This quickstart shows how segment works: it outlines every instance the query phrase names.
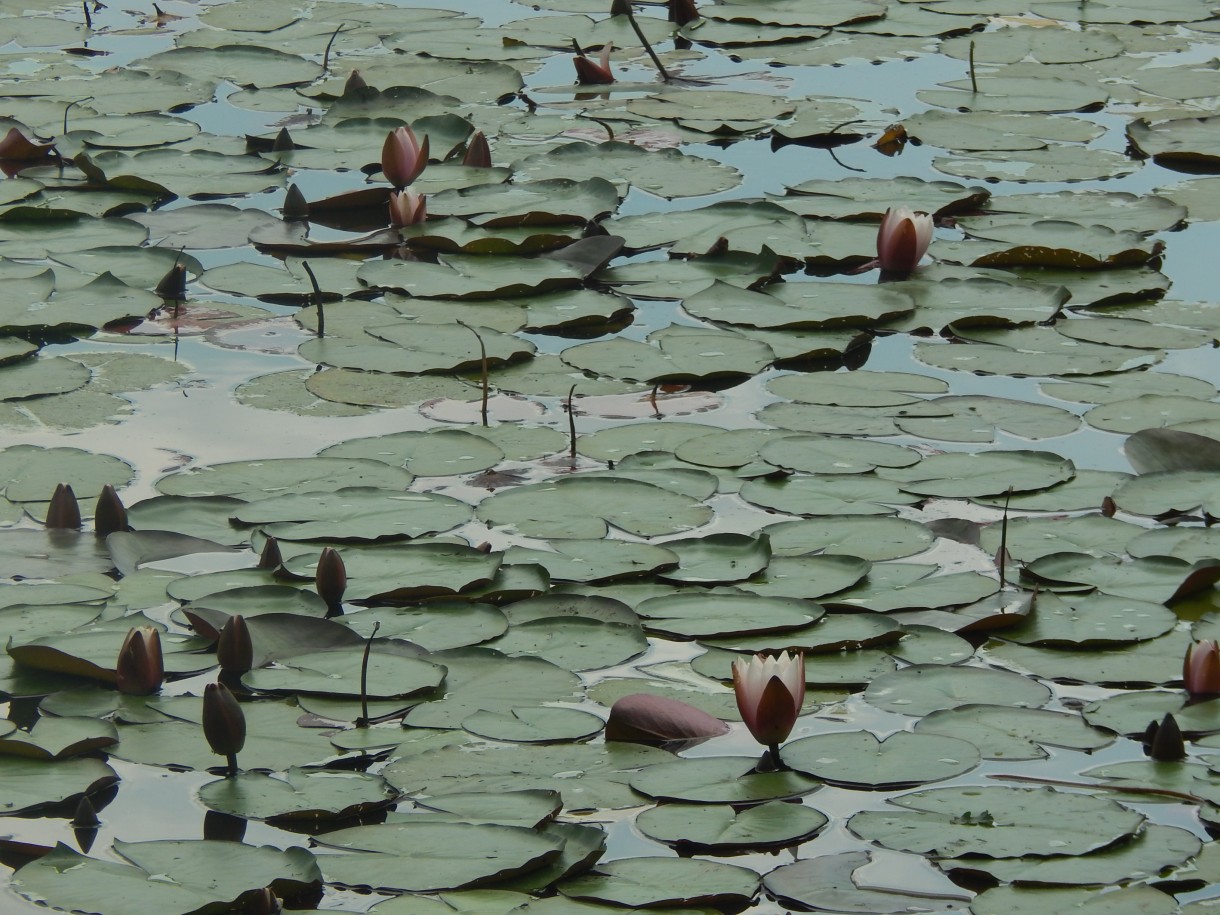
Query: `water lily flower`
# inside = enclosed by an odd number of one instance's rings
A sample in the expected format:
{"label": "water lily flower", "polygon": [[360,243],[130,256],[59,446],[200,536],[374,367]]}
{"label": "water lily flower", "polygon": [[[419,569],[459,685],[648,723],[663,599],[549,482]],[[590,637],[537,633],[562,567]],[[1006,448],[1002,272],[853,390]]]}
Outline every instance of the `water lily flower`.
{"label": "water lily flower", "polygon": [[424,195],[418,194],[410,190],[391,192],[389,200],[389,212],[391,226],[406,226],[424,222],[426,218],[426,199]]}
{"label": "water lily flower", "polygon": [[397,188],[402,188],[414,181],[422,172],[427,164],[429,152],[429,139],[426,135],[421,145],[410,127],[405,125],[397,128],[389,133],[383,145],[381,161],[383,175]]}
{"label": "water lily flower", "polygon": [[492,164],[489,145],[485,135],[482,130],[476,130],[470,137],[468,141],[462,164],[469,167],[491,168]]}
{"label": "water lily flower", "polygon": [[1190,645],[1186,652],[1183,668],[1183,679],[1187,690],[1192,697],[1220,694],[1220,647],[1216,640],[1201,640]]}
{"label": "water lily flower", "polygon": [[605,44],[599,54],[599,62],[595,62],[581,52],[573,59],[579,83],[584,84],[612,84],[615,80],[609,64],[611,45]]}
{"label": "water lily flower", "polygon": [[164,674],[162,651],[158,631],[152,627],[133,627],[128,633],[119,652],[116,667],[116,686],[119,692],[128,695],[149,695],[158,691],[162,685]]}
{"label": "water lily flower", "polygon": [[240,705],[230,690],[220,682],[206,684],[203,697],[202,724],[205,738],[214,753],[227,757],[230,776],[237,774],[236,755],[243,748],[246,735],[246,722]]}
{"label": "water lily flower", "polygon": [[738,708],[747,727],[756,740],[770,749],[774,760],[778,761],[778,745],[787,738],[800,713],[806,689],[804,655],[800,651],[790,654],[786,651],[776,656],[757,654],[747,659],[733,661],[732,674]]}
{"label": "water lily flower", "polygon": [[880,225],[877,238],[877,264],[882,270],[897,273],[908,273],[915,268],[928,248],[932,238],[933,228],[932,217],[926,213],[913,211],[903,206],[888,209]]}

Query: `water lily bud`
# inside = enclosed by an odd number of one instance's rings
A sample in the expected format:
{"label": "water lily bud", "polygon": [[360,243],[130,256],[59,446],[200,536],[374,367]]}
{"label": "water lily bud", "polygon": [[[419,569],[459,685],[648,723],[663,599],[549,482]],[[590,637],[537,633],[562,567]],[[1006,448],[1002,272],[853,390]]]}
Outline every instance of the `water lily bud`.
{"label": "water lily bud", "polygon": [[366,89],[368,88],[368,84],[358,70],[353,70],[349,75],[345,83],[343,92],[345,95],[350,92]]}
{"label": "water lily bud", "polygon": [[229,618],[221,629],[217,644],[217,658],[222,671],[226,673],[241,674],[250,670],[253,665],[253,648],[250,633],[243,616],[235,615]]}
{"label": "water lily bud", "polygon": [[273,152],[286,151],[292,150],[297,148],[286,126],[282,127],[273,142],[271,149]]}
{"label": "water lily bud", "polygon": [[342,599],[347,583],[347,578],[345,566],[339,553],[332,548],[326,547],[322,551],[317,564],[315,581],[317,592],[326,603],[330,614],[342,614]]}
{"label": "water lily bud", "polygon": [[482,130],[476,130],[471,136],[468,141],[462,164],[469,167],[490,168],[492,164],[489,145],[485,135]]}
{"label": "water lily bud", "polygon": [[119,652],[116,667],[116,686],[119,692],[128,695],[149,695],[158,691],[162,684],[164,676],[163,660],[159,633],[154,627],[136,627],[130,629]]}
{"label": "water lily bud", "polygon": [[81,517],[78,503],[71,486],[65,483],[60,483],[56,487],[49,504],[46,517],[46,527],[50,529],[79,529],[81,525]]}
{"label": "water lily bud", "polygon": [[70,824],[76,828],[96,828],[101,825],[95,807],[86,795],[82,795]]}
{"label": "water lily bud", "polygon": [[[1147,749],[1149,757],[1157,761],[1165,762],[1183,760],[1186,755],[1184,739],[1175,718],[1172,714],[1166,714],[1160,723],[1156,725]],[[1153,730],[1151,725],[1149,731]]]}
{"label": "water lily bud", "polygon": [[215,754],[233,758],[243,748],[246,734],[246,723],[240,704],[227,687],[219,683],[208,683],[205,687],[203,702],[202,724],[205,738]]}
{"label": "water lily bud", "polygon": [[390,225],[395,226],[406,226],[424,222],[427,216],[426,211],[426,199],[424,195],[418,194],[410,190],[406,190],[399,192],[391,192],[389,200]]}
{"label": "water lily bud", "polygon": [[612,0],[610,11],[610,16],[625,15],[632,15],[632,10],[630,0]]}
{"label": "water lily bud", "polygon": [[105,484],[96,502],[94,513],[94,530],[97,537],[106,537],[111,533],[128,530],[127,512],[112,484]]}
{"label": "water lily bud", "polygon": [[799,715],[804,700],[806,683],[803,652],[790,654],[786,651],[777,656],[757,654],[748,659],[739,659],[733,662],[732,675],[738,708],[749,731],[760,744],[774,748],[788,737]]}
{"label": "water lily bud", "polygon": [[389,133],[383,145],[381,160],[382,171],[385,178],[397,188],[402,188],[414,181],[422,172],[427,165],[429,150],[429,139],[426,135],[421,145],[410,127],[405,125],[397,128]]}
{"label": "water lily bud", "polygon": [[281,211],[282,219],[287,220],[296,220],[309,219],[309,204],[301,191],[295,184],[291,184],[287,189]]}
{"label": "water lily bud", "polygon": [[595,62],[581,52],[572,59],[577,73],[577,82],[583,84],[612,84],[615,80],[609,64],[611,45],[605,44],[599,54],[599,61]]}
{"label": "water lily bud", "polygon": [[1186,651],[1183,667],[1183,678],[1185,686],[1192,698],[1220,694],[1220,647],[1216,640],[1201,640],[1190,645]]}
{"label": "water lily bud", "polygon": [[932,241],[933,227],[932,217],[926,213],[913,211],[904,207],[889,208],[880,225],[877,240],[877,264],[884,271],[896,273],[908,273],[916,267]]}
{"label": "water lily bud", "polygon": [[269,887],[248,891],[239,896],[238,901],[241,905],[241,911],[247,915],[277,915],[283,911],[279,899]]}
{"label": "water lily bud", "polygon": [[270,570],[278,569],[283,563],[282,555],[278,544],[278,540],[274,537],[268,537],[260,554],[260,558],[257,566],[259,569]]}
{"label": "water lily bud", "polygon": [[180,263],[175,263],[158,283],[154,290],[155,294],[169,300],[183,301],[187,298],[186,289],[187,276],[185,267]]}
{"label": "water lily bud", "polygon": [[681,26],[687,25],[701,17],[693,0],[668,0],[667,9],[669,21]]}

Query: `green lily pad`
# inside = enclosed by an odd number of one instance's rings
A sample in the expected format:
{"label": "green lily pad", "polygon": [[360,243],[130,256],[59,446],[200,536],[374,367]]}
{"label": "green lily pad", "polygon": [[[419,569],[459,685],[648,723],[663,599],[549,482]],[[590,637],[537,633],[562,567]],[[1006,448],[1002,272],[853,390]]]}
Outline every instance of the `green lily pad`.
{"label": "green lily pad", "polygon": [[589,874],[562,882],[557,889],[569,899],[589,900],[630,907],[701,905],[743,906],[749,903],[757,893],[759,878],[754,871],[739,866],[686,858],[641,857],[625,858],[599,865]]}
{"label": "green lily pad", "polygon": [[922,716],[940,709],[947,709],[980,702],[1019,708],[1039,708],[1049,700],[1052,692],[1043,684],[1006,671],[971,667],[948,667],[937,665],[915,665],[880,677],[873,681],[865,692],[866,702],[886,710],[913,716]]}
{"label": "green lily pad", "polygon": [[641,796],[628,787],[629,779],[641,768],[674,758],[667,751],[637,744],[613,742],[604,745],[572,744],[545,745],[523,744],[496,747],[474,745],[467,751],[454,747],[426,751],[391,763],[381,773],[392,785],[434,797],[470,791],[498,792],[536,788],[561,792],[566,810],[612,809],[639,806],[642,802]]}
{"label": "green lily pad", "polygon": [[367,695],[372,698],[400,698],[434,688],[444,680],[445,668],[424,659],[374,650],[367,657],[367,676],[363,662],[365,657],[364,646],[297,655],[273,668],[253,670],[243,675],[243,682],[248,688],[262,692],[301,692],[345,696]]}
{"label": "green lily pad", "polygon": [[1026,451],[995,451],[978,453],[930,455],[910,468],[881,467],[876,473],[883,478],[896,481],[906,492],[956,498],[1000,494],[1010,488],[1017,491],[1045,488],[1071,478],[1076,470],[1071,461],[1053,453]]}
{"label": "green lily pad", "polygon": [[980,761],[979,751],[971,742],[954,737],[941,737],[924,741],[921,735],[900,731],[882,740],[867,731],[846,731],[803,738],[785,745],[781,752],[782,761],[796,770],[822,779],[830,784],[865,790],[888,790],[952,778],[974,768]]}
{"label": "green lily pad", "polygon": [[801,797],[818,789],[822,782],[797,772],[784,771],[770,772],[755,772],[757,760],[744,757],[709,757],[693,759],[681,759],[644,768],[630,780],[631,788],[654,799],[707,804],[744,804]]}
{"label": "green lily pad", "polygon": [[699,527],[711,517],[711,510],[693,498],[646,483],[626,478],[573,476],[546,482],[520,486],[494,494],[480,503],[476,510],[477,517],[490,525],[503,526],[527,536],[592,539],[605,536],[610,525],[640,536],[677,533]]}
{"label": "green lily pad", "polygon": [[860,885],[866,878],[857,881],[856,874],[870,863],[870,854],[862,851],[823,855],[779,866],[764,877],[764,887],[783,904],[816,910],[820,909],[870,913],[922,912],[951,907],[960,900],[928,891],[916,895],[880,888],[868,888]]}
{"label": "green lily pad", "polygon": [[900,811],[863,811],[851,817],[848,826],[857,836],[896,850],[950,857],[967,852],[992,858],[1014,858],[1032,854],[1044,856],[1085,854],[1135,834],[1145,821],[1145,816],[1110,799],[1043,788],[985,787],[925,788],[890,800]]}
{"label": "green lily pad", "polygon": [[469,505],[454,498],[433,493],[407,493],[397,490],[351,487],[323,493],[292,493],[259,500],[235,509],[233,520],[245,525],[259,525],[266,535],[285,540],[373,541],[417,538],[447,531],[470,520],[473,511]]}
{"label": "green lily pad", "polygon": [[790,597],[770,597],[746,594],[742,595],[691,594],[680,593],[649,598],[636,607],[648,631],[681,638],[696,638],[793,631],[806,626],[822,617],[824,609],[811,601]]}
{"label": "green lily pad", "polygon": [[364,459],[316,458],[284,458],[254,461],[241,461],[201,467],[163,477],[157,483],[158,490],[166,495],[189,496],[211,496],[226,495],[249,501],[290,493],[327,492],[354,486],[407,489],[414,477],[401,468],[392,468],[381,462]]}
{"label": "green lily pad", "polygon": [[209,782],[200,788],[199,797],[208,809],[246,818],[261,819],[290,828],[294,825],[312,826],[358,816],[391,804],[397,795],[380,777],[357,772],[313,771],[290,767],[283,777],[251,772]]}
{"label": "green lily pad", "polygon": [[636,826],[649,838],[685,849],[705,849],[723,852],[775,847],[788,847],[813,838],[828,822],[827,817],[815,809],[803,805],[777,801],[772,801],[738,811],[726,805],[664,804],[645,810],[636,819]]}
{"label": "green lily pad", "polygon": [[26,814],[76,800],[91,789],[100,790],[100,786],[116,783],[119,779],[114,770],[99,759],[91,758],[67,759],[50,766],[42,759],[0,756],[0,784],[4,784],[4,799],[0,804],[0,810],[7,815]]}
{"label": "green lily pad", "polygon": [[980,704],[968,704],[935,711],[916,722],[915,733],[939,734],[970,740],[987,759],[1015,760],[1048,758],[1047,746],[1093,751],[1113,743],[1114,735],[1090,726],[1077,715],[1040,709],[1020,708]]}
{"label": "green lily pad", "polygon": [[545,153],[526,157],[513,163],[515,181],[562,178],[584,180],[612,175],[616,184],[627,184],[665,199],[704,195],[728,190],[740,182],[741,176],[735,169],[698,156],[687,155],[673,149],[647,151],[628,143],[610,141],[595,145],[571,142]]}
{"label": "green lily pad", "polygon": [[1031,888],[1016,886],[1003,886],[985,891],[971,903],[970,911],[976,915],[1031,915],[1051,909],[1057,911],[1102,911],[1116,915],[1170,915],[1180,910],[1173,897],[1149,886],[1130,886],[1107,892],[1081,888]]}

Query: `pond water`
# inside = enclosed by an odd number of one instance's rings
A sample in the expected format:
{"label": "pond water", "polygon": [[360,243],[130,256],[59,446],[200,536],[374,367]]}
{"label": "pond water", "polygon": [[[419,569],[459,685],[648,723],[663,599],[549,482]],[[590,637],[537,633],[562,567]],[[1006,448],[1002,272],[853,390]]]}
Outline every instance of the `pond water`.
{"label": "pond water", "polygon": [[[1220,236],[1216,20],[1202,0],[1157,5],[874,0],[700,2],[701,19],[675,31],[662,4],[635,4],[634,17],[672,78],[661,79],[628,20],[601,0],[167,3],[127,8],[0,0],[1,126],[53,144],[59,158],[13,164],[0,183],[0,481],[0,630],[8,644],[0,728],[0,910],[135,913],[257,910],[246,892],[268,886],[295,908],[375,913],[613,911],[620,905],[756,911],[1201,912],[1216,903],[1218,700],[1187,701],[1180,664],[1190,640],[1215,638],[1220,365],[1212,261]],[[732,659],[786,647],[805,651],[808,697],[781,755],[790,772],[767,772],[730,691]],[[256,669],[229,679],[249,727],[231,780],[200,733],[203,687],[217,679],[215,632],[235,613],[250,623]],[[603,739],[615,700],[637,692],[680,701],[730,723],[725,734],[668,750]],[[430,141],[431,161],[413,185],[427,198],[428,223],[388,231],[381,144],[403,122]],[[934,240],[917,270],[899,278],[870,268],[879,216],[893,205],[936,213]],[[132,625],[160,629],[168,677],[150,697],[115,691],[117,652]],[[1172,712],[1188,738],[1185,761],[1149,762],[1138,736]],[[328,615],[313,570],[328,545],[348,563],[345,613]],[[46,532],[47,498],[64,481],[82,498],[83,532]],[[94,538],[93,502],[109,482],[129,509],[132,531]],[[612,86],[575,86],[572,43],[591,54],[611,43]],[[183,303],[151,293],[179,257],[189,280]],[[460,164],[474,129],[489,137],[493,169]],[[309,200],[312,224],[280,219],[289,186]],[[489,352],[490,419],[480,421],[480,344]],[[284,558],[276,573],[256,567],[268,535]],[[97,829],[73,828],[82,795],[98,809]],[[906,139],[877,148],[894,124]]]}

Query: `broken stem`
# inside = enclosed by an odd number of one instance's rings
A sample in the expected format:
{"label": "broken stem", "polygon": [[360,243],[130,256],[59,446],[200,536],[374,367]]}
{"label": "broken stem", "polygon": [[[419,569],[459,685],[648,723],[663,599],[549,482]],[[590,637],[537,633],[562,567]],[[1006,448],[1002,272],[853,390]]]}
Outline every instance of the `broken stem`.
{"label": "broken stem", "polygon": [[574,471],[576,467],[577,455],[576,449],[577,437],[573,404],[574,391],[577,385],[573,384],[570,388],[566,403],[566,408],[568,415],[568,419],[570,438],[570,447],[569,451],[571,466]]}
{"label": "broken stem", "polygon": [[481,357],[481,387],[482,391],[481,408],[482,425],[485,427],[489,426],[488,415],[489,389],[489,372],[487,352],[484,342],[480,334],[471,326],[462,321],[456,322],[471,331],[475,336],[479,345]]}
{"label": "broken stem", "polygon": [[971,40],[969,44],[969,72],[973,93],[977,93],[978,90],[975,67],[975,41]]}
{"label": "broken stem", "polygon": [[664,81],[669,82],[671,77],[661,62],[636,20],[629,0],[623,2],[615,1],[610,12],[614,15],[621,14],[626,16],[630,25]]}
{"label": "broken stem", "polygon": [[367,680],[369,663],[372,643],[379,629],[380,622],[376,622],[365,644],[362,661],[360,680],[361,715],[356,723],[356,727],[365,727],[369,726]]}
{"label": "broken stem", "polygon": [[309,278],[313,289],[313,299],[317,309],[318,316],[317,337],[322,339],[325,334],[325,321],[323,304],[321,291],[315,275],[307,261],[302,261],[302,266]]}
{"label": "broken stem", "polygon": [[329,58],[334,43],[340,33],[341,33],[346,22],[340,22],[332,34],[325,47],[322,63],[322,71],[324,74],[329,72]]}

